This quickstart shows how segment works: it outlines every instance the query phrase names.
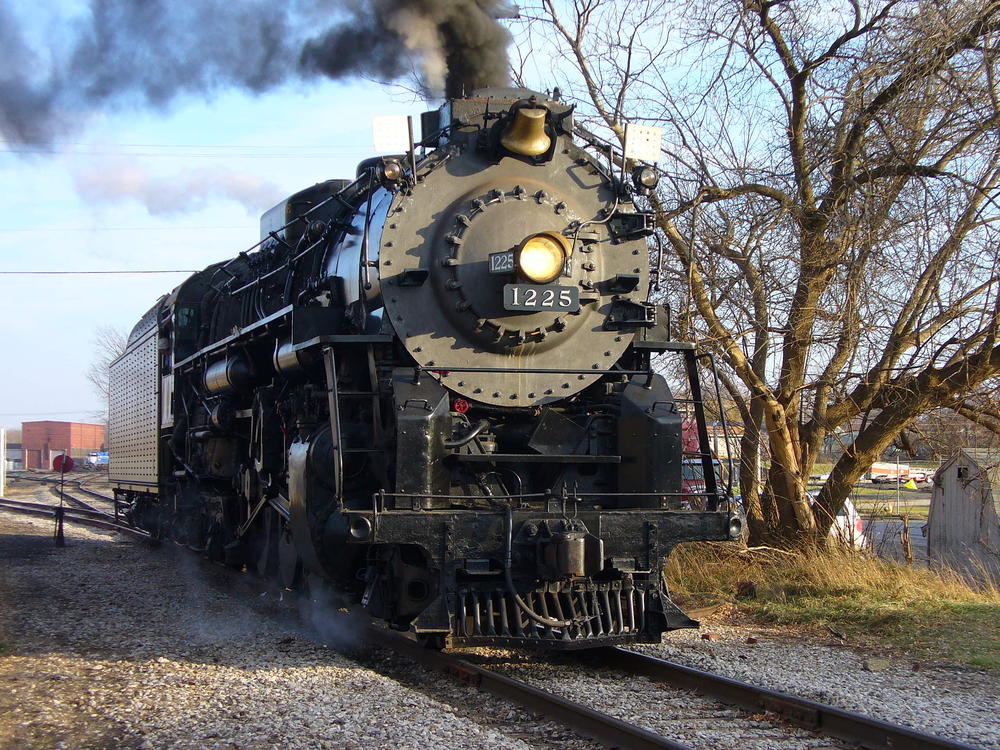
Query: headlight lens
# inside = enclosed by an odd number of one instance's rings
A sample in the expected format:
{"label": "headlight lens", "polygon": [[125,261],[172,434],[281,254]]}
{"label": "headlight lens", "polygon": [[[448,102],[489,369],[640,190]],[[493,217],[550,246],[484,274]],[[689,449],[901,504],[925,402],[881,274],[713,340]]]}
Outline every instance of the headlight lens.
{"label": "headlight lens", "polygon": [[566,249],[561,241],[554,236],[546,234],[539,234],[528,238],[521,246],[518,256],[518,266],[521,272],[530,280],[537,283],[547,283],[553,281],[561,274],[567,255]]}
{"label": "headlight lens", "polygon": [[657,186],[659,179],[659,174],[654,167],[648,165],[644,165],[636,168],[633,172],[633,181],[637,189],[643,189],[652,190]]}

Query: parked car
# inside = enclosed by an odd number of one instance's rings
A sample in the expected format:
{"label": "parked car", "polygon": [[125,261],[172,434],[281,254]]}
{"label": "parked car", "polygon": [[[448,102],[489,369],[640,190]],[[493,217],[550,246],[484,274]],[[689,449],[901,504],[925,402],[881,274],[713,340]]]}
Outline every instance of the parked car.
{"label": "parked car", "polygon": [[[682,460],[682,492],[686,494],[699,494],[705,492],[705,478],[703,464],[701,459],[693,458],[686,458]],[[717,479],[722,475],[720,462],[717,458],[713,458],[712,463]]]}
{"label": "parked car", "polygon": [[[864,532],[864,521],[851,500],[847,497],[830,530],[830,538],[858,550],[866,548],[867,544],[867,538]],[[818,493],[809,493],[810,499],[814,504]]]}
{"label": "parked car", "polygon": [[[862,550],[868,548],[868,540],[864,530],[864,520],[851,500],[847,497],[830,530],[829,538],[843,543],[857,550]],[[737,494],[734,499],[737,506],[742,511],[742,497]],[[810,499],[814,504],[818,494],[816,491],[808,493]],[[749,528],[744,524],[744,536]]]}
{"label": "parked car", "polygon": [[[703,507],[706,488],[704,469],[702,460],[698,458],[687,458],[682,460],[682,475],[681,492],[683,497],[684,507],[692,508]],[[716,480],[719,484],[724,481],[723,467],[718,459],[713,457],[712,464]]]}

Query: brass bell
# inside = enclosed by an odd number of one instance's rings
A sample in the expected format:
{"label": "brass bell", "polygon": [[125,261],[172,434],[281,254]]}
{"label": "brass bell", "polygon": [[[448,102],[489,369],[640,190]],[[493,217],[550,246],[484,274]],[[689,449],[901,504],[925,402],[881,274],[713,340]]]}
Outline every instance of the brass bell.
{"label": "brass bell", "polygon": [[545,117],[549,110],[543,107],[532,107],[524,106],[516,110],[512,121],[503,134],[500,140],[501,145],[509,151],[520,155],[532,157],[541,155],[547,152],[551,144],[551,138],[544,132]]}

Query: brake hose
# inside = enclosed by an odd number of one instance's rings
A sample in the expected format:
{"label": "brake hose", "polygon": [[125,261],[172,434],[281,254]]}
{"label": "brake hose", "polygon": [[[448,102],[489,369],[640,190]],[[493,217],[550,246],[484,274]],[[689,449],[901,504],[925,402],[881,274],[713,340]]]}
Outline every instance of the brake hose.
{"label": "brake hose", "polygon": [[508,504],[506,518],[506,554],[504,564],[504,572],[505,582],[509,593],[518,607],[529,619],[537,624],[547,627],[560,628],[573,624],[574,620],[558,620],[538,615],[530,607],[518,594],[514,586],[511,572],[512,562],[512,538],[513,520],[512,507]]}

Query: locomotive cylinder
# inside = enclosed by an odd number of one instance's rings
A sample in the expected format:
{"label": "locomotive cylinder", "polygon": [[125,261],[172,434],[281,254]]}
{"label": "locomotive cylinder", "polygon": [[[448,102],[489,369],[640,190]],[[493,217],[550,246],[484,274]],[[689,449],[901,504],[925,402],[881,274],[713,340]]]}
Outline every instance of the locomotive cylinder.
{"label": "locomotive cylinder", "polygon": [[300,372],[309,362],[307,356],[300,352],[294,351],[292,341],[288,339],[276,341],[274,353],[272,359],[272,363],[276,372],[282,375],[287,376]]}
{"label": "locomotive cylinder", "polygon": [[207,367],[204,374],[204,386],[206,391],[212,394],[217,394],[242,390],[251,384],[253,380],[253,369],[243,356],[235,355],[216,362]]}

